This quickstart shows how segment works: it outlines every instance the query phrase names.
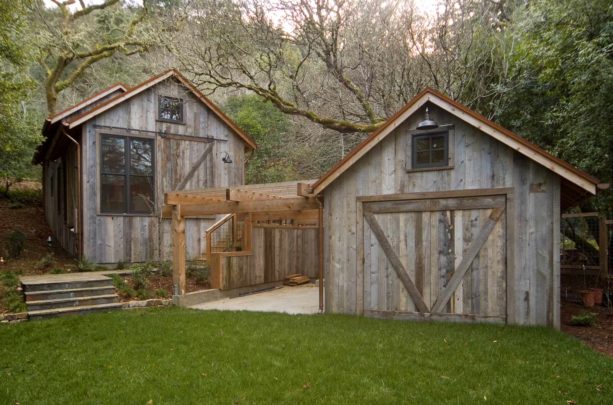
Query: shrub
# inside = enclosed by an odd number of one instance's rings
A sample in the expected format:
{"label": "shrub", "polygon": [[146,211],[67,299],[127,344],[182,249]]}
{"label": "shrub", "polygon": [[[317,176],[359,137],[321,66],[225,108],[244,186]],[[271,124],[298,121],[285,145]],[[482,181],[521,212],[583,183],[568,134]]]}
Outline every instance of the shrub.
{"label": "shrub", "polygon": [[52,269],[50,273],[53,274],[61,274],[65,272],[66,271],[62,268],[56,268]]}
{"label": "shrub", "polygon": [[9,259],[10,258],[18,258],[21,254],[23,250],[26,239],[26,235],[18,230],[14,230],[8,237],[6,241],[6,246]]}
{"label": "shrub", "polygon": [[168,292],[165,290],[160,288],[155,290],[155,296],[158,298],[165,298],[168,296]]}
{"label": "shrub", "polygon": [[146,289],[137,289],[136,293],[136,297],[141,300],[144,300],[152,298],[152,295],[150,291]]}
{"label": "shrub", "polygon": [[594,326],[597,322],[597,314],[590,312],[583,312],[579,314],[572,316],[570,321],[570,325],[575,326],[584,326],[589,327]]}
{"label": "shrub", "polygon": [[148,289],[149,285],[148,279],[152,274],[154,270],[153,263],[140,263],[134,264],[129,268],[132,270],[133,282],[133,288],[138,291],[139,290],[144,290]]}
{"label": "shrub", "polygon": [[121,296],[125,298],[132,298],[136,296],[136,291],[127,284],[124,279],[123,279],[118,275],[116,274],[112,276],[113,282],[113,283],[119,294]]}
{"label": "shrub", "polygon": [[44,270],[52,267],[55,262],[54,255],[55,254],[51,252],[49,253],[48,253],[42,258],[37,262],[36,267],[39,270]]}
{"label": "shrub", "polygon": [[10,272],[3,273],[0,273],[0,284],[3,288],[0,288],[0,298],[4,307],[6,307],[11,312],[25,312],[27,308],[22,295],[19,289],[20,283],[17,274]]}
{"label": "shrub", "polygon": [[149,273],[145,270],[141,269],[133,272],[133,288],[138,291],[139,290],[144,290],[148,288],[149,287],[149,283],[148,279]]}
{"label": "shrub", "polygon": [[207,264],[190,264],[188,267],[186,272],[188,277],[192,278],[198,283],[202,284],[208,281],[209,273],[209,268]]}
{"label": "shrub", "polygon": [[172,263],[169,261],[161,261],[158,263],[158,267],[161,276],[168,277],[172,275]]}
{"label": "shrub", "polygon": [[121,261],[117,262],[116,266],[116,270],[121,270],[125,268],[125,264],[124,262],[120,260]]}
{"label": "shrub", "polygon": [[42,189],[30,189],[24,188],[22,189],[12,189],[8,192],[8,196],[11,201],[15,204],[20,204],[23,206],[33,206],[42,204]]}
{"label": "shrub", "polygon": [[88,272],[95,271],[96,269],[96,265],[85,258],[80,259],[76,260],[76,266],[78,271],[84,272]]}

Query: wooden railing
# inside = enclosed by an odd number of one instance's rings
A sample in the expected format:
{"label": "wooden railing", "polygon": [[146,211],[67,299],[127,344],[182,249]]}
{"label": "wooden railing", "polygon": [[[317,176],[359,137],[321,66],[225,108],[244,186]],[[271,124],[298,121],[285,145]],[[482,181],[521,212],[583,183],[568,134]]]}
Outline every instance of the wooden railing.
{"label": "wooden railing", "polygon": [[250,214],[239,218],[238,214],[227,214],[205,231],[207,261],[211,262],[212,254],[219,252],[242,252],[251,250],[251,225]]}

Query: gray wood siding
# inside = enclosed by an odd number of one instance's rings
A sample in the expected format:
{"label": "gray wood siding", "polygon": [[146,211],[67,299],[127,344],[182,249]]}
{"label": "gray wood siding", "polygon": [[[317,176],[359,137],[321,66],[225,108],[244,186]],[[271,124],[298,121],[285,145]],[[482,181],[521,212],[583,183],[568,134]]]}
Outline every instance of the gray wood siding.
{"label": "gray wood siding", "polygon": [[[324,256],[326,285],[325,294],[327,312],[359,313],[357,291],[362,285],[364,274],[357,274],[358,243],[360,239],[357,235],[359,208],[355,198],[360,196],[491,188],[513,188],[514,192],[508,203],[508,222],[514,222],[506,233],[511,242],[506,246],[513,266],[507,269],[507,322],[517,324],[557,325],[559,292],[553,288],[559,264],[557,260],[558,248],[555,242],[559,212],[560,180],[557,175],[517,153],[473,127],[430,104],[431,116],[440,124],[454,124],[451,149],[453,156],[453,169],[407,172],[406,167],[411,151],[409,132],[422,118],[419,113],[408,119],[324,191],[324,213],[325,242]],[[400,233],[398,224],[389,224],[387,232]],[[531,191],[531,184],[541,183],[539,192]],[[385,264],[373,269],[381,272],[385,280]],[[364,296],[365,303],[372,298]]]}
{"label": "gray wood siding", "polygon": [[[181,140],[162,137],[159,133],[164,133],[200,137],[213,137],[219,139],[213,142],[211,152],[186,183],[184,190],[244,184],[244,142],[213,113],[174,79],[170,78],[89,121],[82,126],[83,136],[84,244],[84,257],[96,263],[137,262],[172,258],[172,243],[169,220],[160,220],[164,193],[173,190],[188,175],[194,164],[199,161],[209,143]],[[113,131],[107,127],[129,128],[148,132],[133,131],[125,134],[132,136],[155,136],[155,197],[156,212],[154,216],[100,215],[99,208],[98,138],[100,133],[108,133]],[[187,219],[186,226],[187,259],[199,258],[204,252],[204,231],[214,222],[215,218],[203,219]],[[184,125],[157,121],[158,113],[158,95],[177,97],[184,99]],[[223,152],[228,152],[232,157],[233,164],[224,164],[221,159]]]}
{"label": "gray wood siding", "polygon": [[221,289],[230,289],[283,280],[289,275],[298,273],[314,278],[318,276],[318,229],[297,229],[265,228],[254,226],[252,238],[252,253],[247,255],[233,255],[229,253],[223,253],[219,254],[221,273]]}
{"label": "gray wood siding", "polygon": [[[65,152],[61,158],[53,161],[45,161],[43,167],[43,194],[44,208],[46,219],[55,239],[54,243],[58,244],[71,254],[77,254],[77,234],[70,229],[76,229],[77,215],[76,208],[77,204],[76,197],[76,172],[77,160],[76,147],[71,144],[66,147]],[[61,166],[66,173],[64,178],[58,178],[58,169]],[[66,219],[63,211],[66,210]],[[61,181],[63,183],[65,179],[65,183],[60,186]]]}

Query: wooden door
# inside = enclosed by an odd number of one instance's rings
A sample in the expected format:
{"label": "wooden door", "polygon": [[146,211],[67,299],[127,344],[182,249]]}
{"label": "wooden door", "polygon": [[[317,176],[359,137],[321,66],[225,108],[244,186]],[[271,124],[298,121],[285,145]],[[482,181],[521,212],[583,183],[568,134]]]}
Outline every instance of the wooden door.
{"label": "wooden door", "polygon": [[457,320],[504,321],[506,317],[506,234],[505,195],[495,196],[368,202],[363,204],[364,260],[363,289],[362,301],[365,315],[404,318],[443,318]]}

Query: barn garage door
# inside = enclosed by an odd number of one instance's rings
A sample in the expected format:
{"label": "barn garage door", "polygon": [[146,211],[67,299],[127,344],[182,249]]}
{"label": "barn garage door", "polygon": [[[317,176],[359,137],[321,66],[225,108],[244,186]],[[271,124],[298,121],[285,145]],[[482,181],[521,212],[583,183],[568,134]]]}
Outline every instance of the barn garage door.
{"label": "barn garage door", "polygon": [[363,298],[364,311],[366,315],[403,318],[442,318],[460,320],[504,321],[506,316],[506,242],[505,196],[489,196],[439,199],[367,202],[363,204],[364,259]]}

